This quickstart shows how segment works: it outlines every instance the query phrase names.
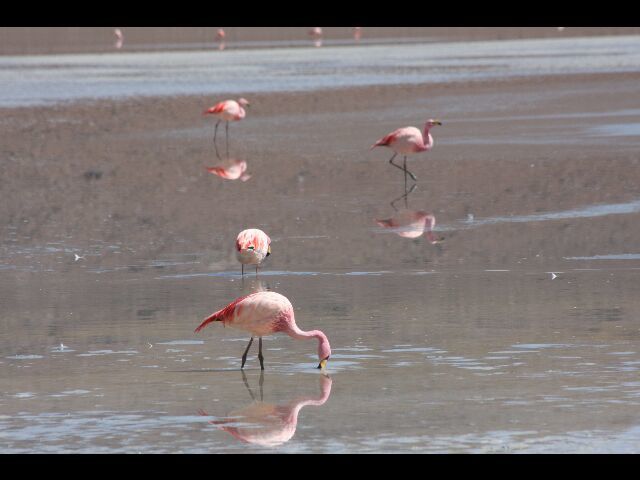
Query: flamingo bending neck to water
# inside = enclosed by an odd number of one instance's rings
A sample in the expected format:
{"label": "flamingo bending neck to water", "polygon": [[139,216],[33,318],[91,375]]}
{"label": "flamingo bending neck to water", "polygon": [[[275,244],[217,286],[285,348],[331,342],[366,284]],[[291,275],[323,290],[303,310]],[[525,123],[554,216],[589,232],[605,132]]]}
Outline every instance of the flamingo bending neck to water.
{"label": "flamingo bending neck to water", "polygon": [[282,332],[295,339],[318,339],[318,353],[319,363],[318,368],[323,369],[331,354],[330,344],[325,334],[321,330],[303,331],[296,325],[293,308],[289,300],[284,296],[275,292],[266,292],[257,292],[237,299],[225,307],[208,316],[195,330],[197,334],[211,322],[220,321],[224,325],[250,332],[251,338],[242,358],[241,370],[244,366],[248,352],[255,336],[259,336],[259,352],[258,356],[262,370],[264,370],[262,347],[262,336]]}
{"label": "flamingo bending neck to water", "polygon": [[[434,144],[433,138],[430,132],[431,128],[436,125],[443,125],[440,121],[430,119],[425,123],[424,130],[424,135],[417,127],[408,127],[400,128],[390,133],[379,140],[371,146],[371,149],[381,146],[385,146],[390,148],[395,152],[389,161],[394,166],[405,172],[405,184],[407,174],[415,181],[418,180],[416,176],[406,168],[407,155],[419,153],[431,150]],[[404,163],[402,167],[394,163],[393,160],[399,153],[404,155]]]}

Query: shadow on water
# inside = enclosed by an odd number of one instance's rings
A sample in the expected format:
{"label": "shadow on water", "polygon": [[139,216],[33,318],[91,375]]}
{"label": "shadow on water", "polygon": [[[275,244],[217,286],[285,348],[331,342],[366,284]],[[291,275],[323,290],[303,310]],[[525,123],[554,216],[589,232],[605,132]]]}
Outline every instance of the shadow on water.
{"label": "shadow on water", "polygon": [[[330,397],[332,385],[332,379],[326,375],[320,375],[320,394],[299,396],[289,401],[275,404],[264,401],[264,373],[261,372],[259,380],[259,399],[249,385],[246,375],[242,370],[242,379],[252,401],[247,406],[231,411],[222,420],[210,420],[209,424],[213,425],[230,434],[241,441],[266,447],[273,447],[281,445],[291,440],[295,434],[297,426],[299,413],[302,408],[309,405],[316,406],[323,406]],[[205,410],[199,409],[198,414],[206,417],[210,416]]]}

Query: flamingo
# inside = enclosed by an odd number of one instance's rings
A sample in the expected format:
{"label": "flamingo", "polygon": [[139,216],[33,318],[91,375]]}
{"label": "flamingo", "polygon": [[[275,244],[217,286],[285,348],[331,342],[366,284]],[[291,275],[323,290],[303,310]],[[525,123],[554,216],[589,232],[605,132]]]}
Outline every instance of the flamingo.
{"label": "flamingo", "polygon": [[114,34],[116,38],[115,47],[117,49],[121,49],[123,45],[124,37],[124,36],[122,32],[119,28],[114,29]]}
{"label": "flamingo", "polygon": [[[428,151],[433,148],[434,141],[429,129],[436,125],[443,125],[440,121],[430,119],[425,123],[424,134],[416,127],[408,127],[400,128],[390,133],[376,142],[370,149],[380,146],[387,146],[393,150],[394,154],[389,161],[392,165],[404,171],[405,173],[405,185],[407,173],[414,181],[418,180],[416,176],[406,168],[407,155]],[[404,155],[404,164],[402,167],[392,162],[399,152]]]}
{"label": "flamingo", "polygon": [[225,39],[226,35],[225,31],[221,28],[217,30],[215,39],[219,42],[218,50],[224,50],[225,46]]}
{"label": "flamingo", "polygon": [[432,230],[435,226],[436,222],[435,216],[424,211],[408,210],[403,210],[393,217],[385,220],[376,220],[376,223],[381,227],[390,229],[398,235],[404,238],[409,238],[413,239],[418,238],[424,233],[430,243],[434,244],[441,243],[444,239],[436,237]]}
{"label": "flamingo", "polygon": [[239,179],[244,182],[250,179],[251,175],[246,173],[247,167],[247,162],[243,160],[230,159],[230,160],[216,166],[206,168],[208,172],[216,175],[224,179],[234,180]]}
{"label": "flamingo", "polygon": [[358,42],[359,42],[361,37],[362,31],[362,27],[353,27],[353,36],[355,41]]}
{"label": "flamingo", "polygon": [[258,357],[260,362],[261,370],[264,370],[262,347],[262,336],[283,332],[295,339],[310,339],[314,338],[318,340],[318,357],[320,362],[317,368],[324,369],[331,354],[330,344],[325,334],[321,330],[303,331],[296,324],[292,305],[286,297],[276,292],[267,291],[254,293],[238,298],[228,305],[209,316],[195,329],[195,333],[199,332],[210,323],[216,321],[222,321],[223,325],[251,332],[251,338],[242,358],[241,370],[246,362],[247,355],[255,336],[259,336],[259,352]]}
{"label": "flamingo", "polygon": [[[261,379],[261,399],[257,401],[246,380],[246,376],[242,371],[245,384],[253,401],[248,406],[232,411],[223,420],[212,420],[207,423],[216,426],[244,442],[267,447],[275,447],[283,444],[290,440],[295,434],[299,413],[302,408],[308,405],[321,406],[327,401],[331,393],[332,379],[326,375],[321,375],[320,381],[321,395],[300,397],[283,404],[275,404],[263,402],[262,395],[262,374]],[[203,416],[210,416],[203,409],[197,412]],[[248,422],[249,426],[237,426],[239,420],[244,424]]]}
{"label": "flamingo", "polygon": [[321,27],[314,27],[308,31],[309,36],[311,37],[314,42],[314,46],[316,47],[320,47],[322,46],[322,42],[323,32]]}
{"label": "flamingo", "polygon": [[237,100],[226,100],[218,103],[203,112],[203,115],[214,115],[219,118],[215,126],[214,137],[214,145],[218,158],[220,158],[218,151],[216,142],[217,130],[221,121],[226,121],[226,141],[227,157],[229,156],[228,143],[228,134],[229,122],[234,121],[238,121],[244,119],[246,115],[245,107],[250,105],[248,101],[242,97]]}
{"label": "flamingo", "polygon": [[265,258],[271,254],[271,239],[266,233],[259,229],[246,229],[239,233],[236,240],[236,251],[237,259],[242,263],[242,275],[244,275],[244,265],[249,264],[256,265],[256,275],[258,272],[258,266]]}

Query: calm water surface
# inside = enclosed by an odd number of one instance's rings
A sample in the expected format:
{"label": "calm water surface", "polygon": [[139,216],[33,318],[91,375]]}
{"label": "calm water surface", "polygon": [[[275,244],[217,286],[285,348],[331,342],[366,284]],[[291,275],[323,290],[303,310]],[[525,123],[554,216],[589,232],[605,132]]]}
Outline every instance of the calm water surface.
{"label": "calm water surface", "polygon": [[255,50],[215,51],[178,51],[40,56],[0,56],[0,106],[35,105],[91,98],[122,98],[139,96],[212,95],[259,92],[308,91],[325,88],[341,88],[355,86],[411,84],[481,80],[536,75],[563,75],[581,73],[637,71],[640,65],[640,36],[618,36],[614,37],[512,40],[480,42],[425,43],[346,46],[328,46],[320,48],[268,48]]}

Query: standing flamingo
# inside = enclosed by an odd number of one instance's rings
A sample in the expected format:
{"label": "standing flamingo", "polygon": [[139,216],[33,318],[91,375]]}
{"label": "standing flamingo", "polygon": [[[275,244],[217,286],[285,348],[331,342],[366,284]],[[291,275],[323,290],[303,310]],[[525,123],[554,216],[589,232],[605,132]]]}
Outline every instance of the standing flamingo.
{"label": "standing flamingo", "polygon": [[313,28],[309,30],[308,35],[312,38],[315,47],[320,47],[322,46],[322,42],[323,32],[321,27],[313,27]]}
{"label": "standing flamingo", "polygon": [[219,42],[218,50],[224,50],[225,46],[225,39],[226,35],[225,31],[221,28],[217,30],[215,40]]}
{"label": "standing flamingo", "polygon": [[241,98],[236,101],[234,100],[226,100],[218,103],[203,112],[203,115],[211,114],[217,116],[218,120],[215,127],[214,136],[214,146],[216,150],[216,155],[220,158],[218,151],[216,142],[217,130],[221,121],[226,121],[226,145],[227,157],[229,156],[228,131],[230,121],[238,121],[244,119],[246,115],[245,107],[250,105],[246,99]]}
{"label": "standing flamingo", "polygon": [[242,275],[244,275],[244,264],[256,265],[256,275],[258,272],[258,266],[265,258],[271,254],[271,239],[266,233],[259,229],[246,229],[239,233],[236,240],[236,254],[238,259],[242,265]]}
{"label": "standing flamingo", "polygon": [[123,33],[122,33],[121,29],[117,28],[114,31],[114,36],[116,37],[115,48],[117,49],[121,49],[123,45],[124,37]]}
{"label": "standing flamingo", "polygon": [[[390,148],[395,152],[389,162],[394,166],[405,172],[405,187],[407,173],[414,181],[418,180],[416,176],[406,168],[407,155],[428,151],[432,149],[434,142],[432,135],[430,133],[430,129],[436,125],[443,125],[440,121],[431,119],[426,122],[424,129],[424,136],[418,128],[414,127],[406,127],[398,129],[394,131],[377,141],[370,149],[380,146],[386,146]],[[399,152],[404,155],[404,166],[402,167],[392,162]]]}
{"label": "standing flamingo", "polygon": [[323,369],[330,357],[331,351],[329,342],[325,334],[321,330],[303,331],[296,324],[292,305],[286,297],[275,292],[257,292],[237,299],[225,307],[209,316],[195,329],[196,334],[210,323],[216,321],[222,321],[223,325],[251,332],[251,339],[242,357],[241,370],[244,366],[249,349],[255,336],[259,336],[259,352],[258,356],[262,370],[264,370],[262,347],[262,336],[283,332],[295,339],[310,339],[314,338],[318,340],[318,347],[319,369]]}
{"label": "standing flamingo", "polygon": [[362,27],[353,27],[353,36],[355,41],[358,42],[359,42],[361,37],[362,31]]}

